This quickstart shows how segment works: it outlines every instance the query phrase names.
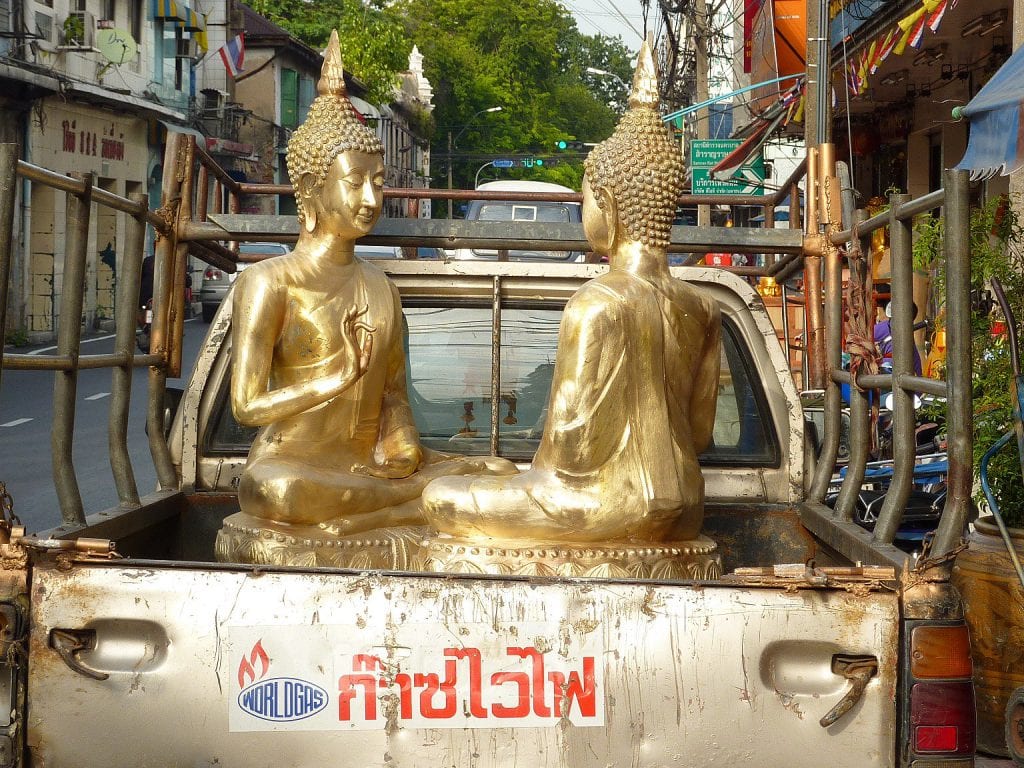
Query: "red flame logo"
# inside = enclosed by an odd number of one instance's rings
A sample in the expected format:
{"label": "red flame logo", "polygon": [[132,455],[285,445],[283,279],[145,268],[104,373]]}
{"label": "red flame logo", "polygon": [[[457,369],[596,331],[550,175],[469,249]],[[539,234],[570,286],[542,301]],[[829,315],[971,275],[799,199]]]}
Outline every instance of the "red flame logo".
{"label": "red flame logo", "polygon": [[[262,641],[259,639],[252,649],[248,658],[243,654],[238,670],[238,680],[240,688],[245,688],[249,683],[253,683],[262,678],[266,675],[269,669],[270,660],[262,645]],[[261,672],[257,675],[256,667],[258,661],[259,662]]]}

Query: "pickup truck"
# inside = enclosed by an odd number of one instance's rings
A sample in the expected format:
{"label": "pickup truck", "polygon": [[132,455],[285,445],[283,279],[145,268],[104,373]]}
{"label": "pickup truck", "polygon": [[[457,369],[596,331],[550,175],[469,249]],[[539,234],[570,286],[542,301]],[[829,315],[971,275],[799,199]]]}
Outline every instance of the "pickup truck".
{"label": "pickup truck", "polygon": [[[793,766],[957,768],[974,765],[974,696],[963,611],[947,576],[965,522],[971,452],[951,384],[949,500],[930,551],[915,559],[892,545],[907,454],[898,444],[892,498],[871,534],[851,521],[851,501],[864,472],[866,398],[853,396],[848,476],[835,511],[821,504],[837,459],[840,382],[906,389],[911,353],[898,339],[893,377],[866,377],[838,370],[843,308],[838,242],[866,235],[874,225],[902,226],[917,209],[945,204],[950,222],[967,206],[964,176],[949,175],[946,189],[846,231],[830,204],[806,213],[811,231],[675,227],[672,250],[694,254],[673,273],[716,298],[723,316],[722,369],[713,444],[701,458],[706,484],[705,532],[720,546],[724,575],[714,580],[428,573],[409,567],[389,572],[332,568],[328,552],[301,567],[214,562],[214,539],[224,517],[238,510],[236,488],[252,434],[234,421],[229,403],[232,301],[229,293],[214,319],[172,420],[165,420],[166,377],[180,368],[181,301],[186,251],[230,270],[232,240],[287,240],[296,222],[226,213],[220,205],[200,206],[212,178],[234,194],[248,191],[215,169],[188,135],[169,141],[162,210],[91,189],[89,179],[67,179],[15,160],[12,148],[4,147],[0,213],[13,210],[14,175],[123,211],[138,234],[147,222],[159,231],[152,353],[135,355],[129,319],[118,323],[118,352],[97,360],[78,353],[78,322],[62,325],[54,366],[58,400],[79,366],[107,364],[129,377],[132,367],[149,367],[148,427],[160,488],[139,498],[119,446],[127,426],[120,396],[112,398],[111,458],[122,504],[87,516],[77,505],[72,467],[60,492],[63,526],[31,536],[6,514],[0,551],[0,698],[0,766],[473,766]],[[542,429],[560,313],[568,298],[603,265],[392,260],[379,263],[398,287],[408,325],[409,395],[425,445],[461,453],[498,453],[528,467]],[[722,248],[771,255],[764,273],[785,280],[804,267],[825,280],[805,279],[809,306],[823,287],[817,312],[809,311],[809,344],[827,353],[821,456],[810,454],[794,378],[762,301],[743,271],[696,266],[702,252]],[[581,249],[580,225],[514,226],[494,222],[381,220],[372,241],[400,246]],[[950,379],[964,375],[957,349],[966,253],[950,252]],[[73,433],[73,408],[54,425],[55,465]],[[901,240],[894,241],[894,294],[910,289],[901,277]],[[839,189],[833,170],[821,164],[817,183]],[[0,253],[10,254],[10,228],[0,228]],[[864,278],[852,247],[850,283]],[[40,366],[7,354],[4,367]],[[913,420],[898,396],[894,418]]]}

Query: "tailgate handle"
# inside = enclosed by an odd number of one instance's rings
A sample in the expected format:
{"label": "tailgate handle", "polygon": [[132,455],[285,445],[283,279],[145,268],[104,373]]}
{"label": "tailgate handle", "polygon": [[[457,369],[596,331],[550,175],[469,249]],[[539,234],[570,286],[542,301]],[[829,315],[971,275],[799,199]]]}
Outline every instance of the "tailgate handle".
{"label": "tailgate handle", "polygon": [[869,681],[878,671],[878,663],[876,658],[872,656],[859,656],[837,655],[832,658],[832,672],[845,677],[850,681],[850,687],[840,701],[827,713],[820,719],[819,723],[823,728],[827,728],[836,722],[850,710],[857,703]]}
{"label": "tailgate handle", "polygon": [[82,651],[96,649],[96,631],[90,630],[52,629],[50,635],[50,644],[58,653],[67,666],[75,672],[95,680],[105,680],[109,679],[109,674],[85,666],[79,659],[77,654]]}

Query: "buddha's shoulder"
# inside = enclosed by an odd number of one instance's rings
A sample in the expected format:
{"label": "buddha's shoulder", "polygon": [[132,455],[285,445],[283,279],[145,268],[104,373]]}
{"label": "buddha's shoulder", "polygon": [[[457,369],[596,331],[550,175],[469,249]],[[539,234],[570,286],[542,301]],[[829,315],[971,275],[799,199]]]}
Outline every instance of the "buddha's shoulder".
{"label": "buddha's shoulder", "polygon": [[627,305],[638,296],[639,286],[634,285],[629,275],[607,273],[599,277],[589,281],[579,288],[570,298],[566,306],[566,313],[579,316],[592,314],[613,315],[622,307]]}

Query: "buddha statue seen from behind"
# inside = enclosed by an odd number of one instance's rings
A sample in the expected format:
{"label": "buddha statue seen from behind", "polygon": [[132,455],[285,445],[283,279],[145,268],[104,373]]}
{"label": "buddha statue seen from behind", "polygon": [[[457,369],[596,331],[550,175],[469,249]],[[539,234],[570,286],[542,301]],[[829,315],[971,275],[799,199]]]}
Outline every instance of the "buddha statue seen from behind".
{"label": "buddha statue seen from behind", "polygon": [[351,566],[409,567],[406,555],[414,550],[418,534],[404,528],[423,524],[419,497],[428,480],[447,474],[516,471],[510,462],[489,457],[471,459],[445,456],[422,448],[407,397],[402,313],[397,290],[380,269],[353,256],[355,240],[371,232],[382,209],[384,170],[381,141],[357,117],[346,95],[336,32],[328,45],[316,99],[305,122],[289,139],[288,166],[298,205],[300,234],[292,253],[253,265],[239,276],[233,291],[231,403],[240,424],[260,427],[239,484],[240,513],[227,519],[216,544],[219,560]]}
{"label": "buddha statue seen from behind", "polygon": [[657,76],[649,43],[643,43],[628,109],[610,138],[593,149],[586,162],[583,186],[583,226],[593,250],[609,259],[609,271],[581,287],[568,302],[562,318],[547,417],[541,442],[530,470],[514,477],[444,478],[433,481],[422,495],[427,519],[440,534],[430,543],[429,564],[434,569],[496,572],[715,577],[721,572],[714,543],[701,535],[704,482],[696,456],[708,446],[714,424],[720,365],[720,317],[716,302],[669,274],[667,255],[671,227],[683,181],[683,159],[658,114]]}

